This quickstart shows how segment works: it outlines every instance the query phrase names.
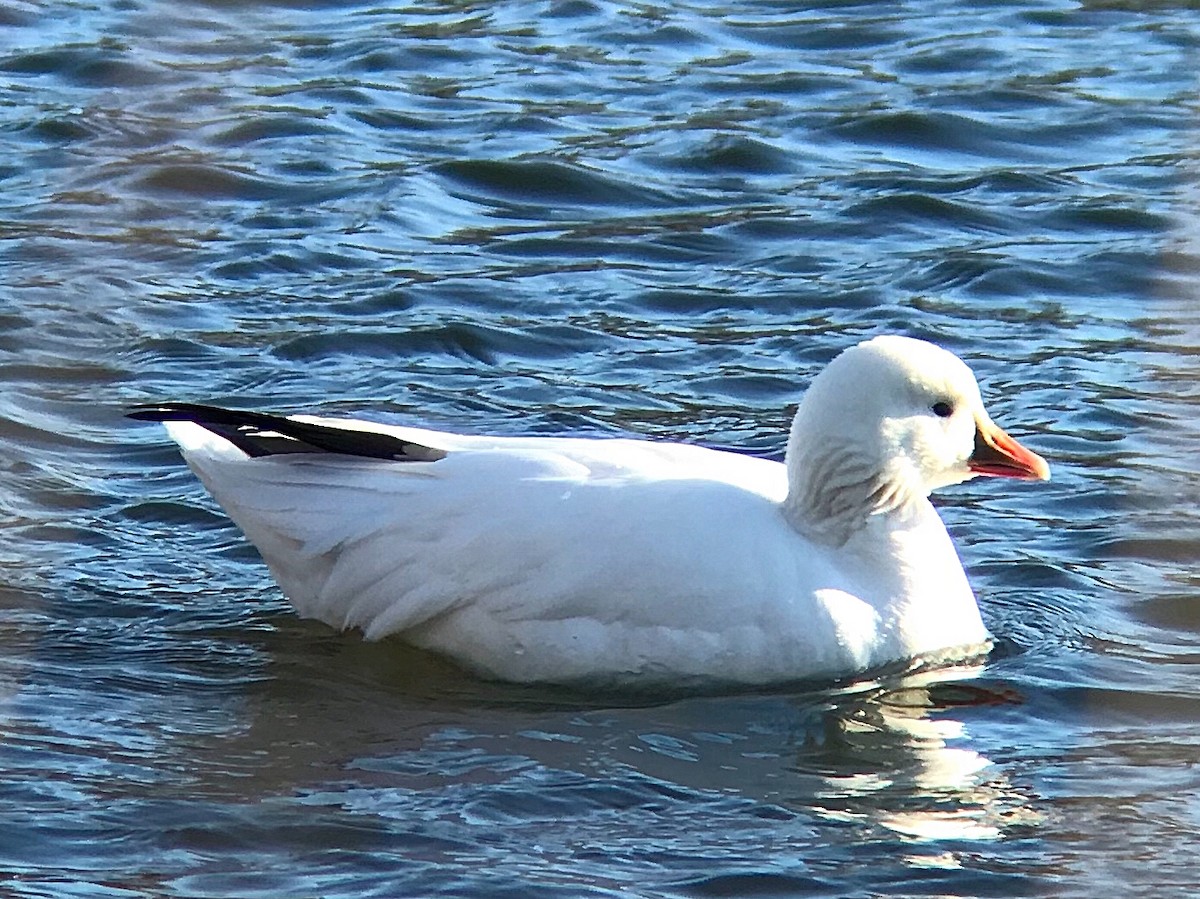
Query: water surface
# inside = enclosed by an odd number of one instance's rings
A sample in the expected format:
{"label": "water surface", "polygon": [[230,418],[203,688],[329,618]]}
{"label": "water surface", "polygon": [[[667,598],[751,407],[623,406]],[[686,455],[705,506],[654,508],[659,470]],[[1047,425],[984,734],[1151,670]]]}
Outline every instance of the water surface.
{"label": "water surface", "polygon": [[[0,892],[29,897],[466,896],[1189,896],[1200,890],[1192,859],[1200,825],[1200,734],[1197,474],[1198,280],[1197,19],[1189,3],[703,3],[630,6],[585,0],[530,4],[17,3],[0,12],[0,374],[0,729]],[[159,430],[122,420],[125,404],[168,398],[379,417],[478,432],[626,434],[681,439],[779,457],[791,409],[811,375],[847,344],[889,330],[936,340],[972,362],[995,418],[1053,463],[1051,484],[973,483],[940,499],[997,645],[980,669],[847,685],[719,696],[596,697],[480,682],[427,655],[297,620],[239,534],[208,500]]]}

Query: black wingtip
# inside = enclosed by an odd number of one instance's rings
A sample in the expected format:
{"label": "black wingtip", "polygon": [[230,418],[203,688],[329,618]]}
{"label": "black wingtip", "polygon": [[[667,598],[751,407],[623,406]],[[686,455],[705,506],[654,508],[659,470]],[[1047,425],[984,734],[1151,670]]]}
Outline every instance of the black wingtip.
{"label": "black wingtip", "polygon": [[229,409],[210,405],[179,402],[130,405],[124,413],[133,420],[159,422],[185,421],[194,423],[227,440],[250,457],[300,453],[328,453],[394,461],[438,461],[448,454],[443,450],[407,441],[386,433],[305,422],[271,414]]}
{"label": "black wingtip", "polygon": [[167,402],[163,403],[137,404],[127,407],[124,412],[125,417],[136,420],[156,422],[194,420],[198,417],[203,417],[204,411],[221,411],[217,407],[201,406],[194,404]]}

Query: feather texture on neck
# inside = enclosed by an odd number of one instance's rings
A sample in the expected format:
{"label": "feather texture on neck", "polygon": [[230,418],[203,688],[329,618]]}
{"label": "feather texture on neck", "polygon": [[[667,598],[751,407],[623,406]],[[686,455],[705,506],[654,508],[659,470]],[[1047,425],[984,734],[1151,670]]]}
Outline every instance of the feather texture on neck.
{"label": "feather texture on neck", "polygon": [[852,443],[828,443],[789,453],[787,461],[789,477],[789,492],[783,505],[785,516],[799,532],[810,538],[832,546],[841,546],[874,515],[894,513],[910,507],[923,494],[911,488],[901,466],[890,465],[881,470],[876,461],[861,454]]}

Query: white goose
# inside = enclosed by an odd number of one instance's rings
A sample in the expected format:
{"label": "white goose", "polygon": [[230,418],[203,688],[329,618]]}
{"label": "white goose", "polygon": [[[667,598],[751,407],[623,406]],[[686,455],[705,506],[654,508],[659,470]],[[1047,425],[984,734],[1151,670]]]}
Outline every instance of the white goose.
{"label": "white goose", "polygon": [[1047,480],[1049,466],[991,422],[970,369],[957,356],[924,341],[886,335],[844,351],[813,381],[794,418],[784,464],[690,445],[621,439],[479,437],[351,420],[274,416],[177,403],[136,407],[133,418],[162,421],[200,479],[257,548],[297,612],[340,628],[360,628],[370,640],[391,634],[444,655],[485,676],[515,681],[599,684],[763,683],[845,676],[902,659],[960,656],[980,651],[989,639],[955,550],[928,496],[931,490],[983,474]]}

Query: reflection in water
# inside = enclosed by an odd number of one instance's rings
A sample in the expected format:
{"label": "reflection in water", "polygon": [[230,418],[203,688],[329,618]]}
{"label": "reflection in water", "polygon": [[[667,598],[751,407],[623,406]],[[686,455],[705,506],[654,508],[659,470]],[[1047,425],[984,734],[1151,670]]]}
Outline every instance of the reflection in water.
{"label": "reflection in water", "polygon": [[[965,718],[982,706],[1016,704],[1020,700],[1002,685],[972,683],[981,670],[967,667],[894,676],[833,690],[722,696],[646,697],[638,702],[478,681],[447,664],[397,643],[372,644],[299,621],[280,620],[281,633],[263,634],[266,669],[231,710],[238,720],[228,732],[199,744],[193,737],[162,753],[188,767],[194,779],[184,792],[225,807],[253,808],[254,830],[286,826],[297,806],[272,804],[276,799],[299,799],[320,839],[336,840],[347,813],[408,841],[418,834],[444,841],[426,849],[432,864],[461,867],[480,846],[499,840],[506,858],[529,856],[535,830],[540,854],[572,853],[571,834],[612,835],[628,823],[630,852],[669,847],[700,862],[713,847],[772,822],[788,832],[788,853],[899,851],[913,867],[952,868],[960,864],[954,842],[998,840],[1016,826],[1038,823],[1037,799],[1016,788],[972,744]],[[553,820],[554,835],[538,830]]]}
{"label": "reflection in water", "polygon": [[990,760],[970,746],[966,724],[952,716],[957,709],[1017,701],[1012,693],[991,687],[970,686],[962,681],[983,673],[981,668],[925,672],[908,676],[897,683],[879,685],[850,704],[839,706],[827,723],[828,742],[838,744],[819,759],[828,763],[820,772],[826,783],[817,795],[825,802],[820,811],[834,820],[848,820],[877,825],[917,841],[972,840],[997,839],[1012,825],[1036,823],[1038,816],[1031,808],[1032,799],[1016,790]]}

